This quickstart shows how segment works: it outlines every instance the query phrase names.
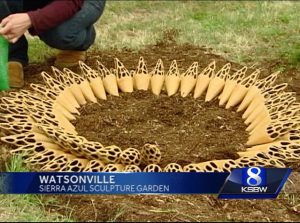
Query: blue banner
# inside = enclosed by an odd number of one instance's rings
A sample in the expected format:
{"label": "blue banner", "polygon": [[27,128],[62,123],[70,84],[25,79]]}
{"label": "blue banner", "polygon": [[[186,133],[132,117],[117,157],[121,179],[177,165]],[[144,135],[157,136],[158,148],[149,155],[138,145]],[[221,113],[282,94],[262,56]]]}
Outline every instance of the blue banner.
{"label": "blue banner", "polygon": [[75,173],[57,172],[53,173],[47,172],[0,173],[0,194],[219,194],[219,198],[273,198],[277,196],[288,177],[292,169],[256,168],[250,168],[236,169],[230,173],[93,173],[89,172]]}

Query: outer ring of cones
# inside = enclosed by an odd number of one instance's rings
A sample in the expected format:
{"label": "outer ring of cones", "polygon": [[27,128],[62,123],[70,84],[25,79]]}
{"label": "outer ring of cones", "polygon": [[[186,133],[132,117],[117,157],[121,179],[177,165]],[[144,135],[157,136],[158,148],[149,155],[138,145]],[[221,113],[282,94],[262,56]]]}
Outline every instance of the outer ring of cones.
{"label": "outer ring of cones", "polygon": [[[133,92],[133,80],[137,89],[148,90],[150,82],[152,93],[159,95],[165,83],[169,97],[178,91],[180,85],[181,96],[185,98],[194,88],[194,98],[199,98],[207,89],[205,101],[210,101],[222,92],[219,97],[221,105],[226,103],[226,109],[239,104],[238,111],[244,111],[243,117],[250,135],[247,144],[254,147],[238,154],[243,157],[236,160],[216,160],[188,165],[182,168],[179,164],[170,163],[163,169],[156,163],[146,163],[144,171],[155,172],[167,171],[174,172],[179,172],[192,170],[209,172],[214,171],[227,171],[235,167],[251,164],[264,165],[264,161],[269,163],[274,162],[278,167],[283,165],[270,151],[267,155],[271,156],[269,162],[263,154],[271,146],[278,146],[279,155],[300,159],[300,138],[296,136],[300,133],[299,124],[300,120],[298,116],[300,109],[295,107],[294,100],[290,92],[282,94],[284,98],[280,98],[279,102],[271,101],[279,98],[275,96],[287,86],[283,84],[274,87],[272,100],[263,97],[269,89],[272,93],[271,85],[276,78],[275,74],[270,77],[268,83],[255,82],[257,72],[248,77],[250,81],[245,84],[234,79],[226,80],[227,70],[214,75],[213,70],[209,75],[203,73],[193,72],[194,76],[190,75],[180,78],[176,75],[169,79],[165,76],[161,59],[159,60],[151,78],[148,72],[135,76],[126,70],[119,60],[116,69],[117,73],[124,74],[115,79],[113,74],[109,75],[115,80],[109,80],[101,77],[91,70],[87,74],[88,80],[77,75],[77,79],[72,80],[70,71],[67,77],[63,77],[64,73],[54,68],[56,79],[47,74],[42,76],[50,89],[44,88],[47,93],[43,93],[43,87],[33,86],[37,93],[31,95],[29,91],[17,93],[11,93],[9,97],[1,99],[5,106],[0,103],[1,109],[9,113],[20,113],[20,120],[25,119],[28,128],[17,131],[20,122],[10,122],[5,119],[0,119],[0,128],[14,132],[14,135],[2,137],[3,141],[20,147],[10,153],[15,154],[26,151],[33,156],[26,159],[26,163],[42,166],[42,170],[75,171],[119,171],[137,172],[141,171],[139,166],[143,158],[136,150],[136,160],[132,163],[125,160],[127,152],[120,149],[114,158],[110,159],[107,152],[114,146],[103,147],[100,143],[90,142],[81,136],[77,136],[75,128],[69,121],[77,119],[72,113],[80,114],[77,109],[89,101],[97,104],[97,98],[106,100],[106,92],[118,96],[116,89],[109,89],[107,84],[113,83],[125,92]],[[57,135],[48,133],[42,125],[48,125],[52,128],[60,128]],[[283,118],[273,118],[276,112],[287,115]],[[291,109],[286,112],[285,108],[289,108],[294,105],[295,110]],[[9,128],[9,124],[16,125],[15,129]],[[285,142],[291,143],[291,147],[284,146]],[[38,113],[27,116],[29,111]],[[21,108],[24,104],[26,108],[22,112]],[[93,160],[95,156],[100,160]],[[273,112],[271,117],[269,109]],[[30,100],[36,101],[30,104]],[[103,157],[99,151],[103,151]],[[45,156],[46,161],[42,161]]]}

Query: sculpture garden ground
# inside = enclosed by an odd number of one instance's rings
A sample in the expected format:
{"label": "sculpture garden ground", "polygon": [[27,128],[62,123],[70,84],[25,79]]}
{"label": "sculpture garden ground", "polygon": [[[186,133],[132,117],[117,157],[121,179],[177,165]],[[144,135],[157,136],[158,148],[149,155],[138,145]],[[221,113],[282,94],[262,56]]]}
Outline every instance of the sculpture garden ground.
{"label": "sculpture garden ground", "polygon": [[[162,163],[168,163],[174,161],[184,165],[193,161],[204,161],[214,159],[236,158],[235,151],[242,151],[247,138],[245,134],[245,126],[239,114],[232,110],[225,110],[217,106],[217,101],[206,104],[202,98],[196,101],[190,96],[184,99],[179,96],[167,97],[164,93],[158,98],[147,92],[135,92],[131,94],[121,94],[120,98],[108,96],[108,100],[98,105],[88,105],[81,108],[81,117],[77,119],[75,125],[79,133],[91,140],[101,139],[101,143],[108,144],[112,142],[124,148],[131,146],[138,147],[147,142],[157,143],[163,152]],[[277,200],[270,200],[260,201],[256,200],[230,201],[217,200],[216,196],[187,195],[165,196],[77,196],[73,195],[33,197],[34,204],[41,209],[43,213],[50,216],[55,215],[54,219],[91,221],[222,221],[299,221],[300,211],[300,173],[300,163],[291,164],[294,170],[291,180],[282,192]],[[140,56],[144,57],[149,67],[153,69],[159,57],[163,60],[165,67],[169,67],[172,60],[176,59],[180,68],[187,69],[194,61],[198,61],[201,68],[205,68],[212,60],[216,60],[218,69],[228,62],[232,62],[232,71],[242,67],[235,59],[225,59],[225,55],[216,55],[211,48],[196,46],[190,43],[177,43],[179,33],[175,29],[163,30],[162,37],[155,43],[140,50],[120,49],[116,50],[94,49],[89,55],[87,64],[94,68],[97,60],[101,61],[106,67],[114,67],[113,60],[117,56],[128,69],[135,69]],[[246,65],[263,69],[260,77],[264,77],[278,70],[284,68],[276,83],[289,83],[288,91],[296,92],[299,101],[300,87],[299,67],[291,65],[286,59],[273,58],[269,60],[262,60],[257,64],[255,60],[248,61]],[[50,71],[51,58],[47,63],[35,63],[26,68],[26,90],[30,83],[43,83],[40,71]],[[5,166],[19,165],[19,163],[11,159],[7,152],[10,148],[6,146],[1,149],[3,154],[0,158],[1,170],[5,170]],[[13,209],[5,204],[5,201],[14,203],[14,196],[3,196],[0,214],[4,219],[8,219]],[[206,14],[198,14],[198,19],[204,18]]]}

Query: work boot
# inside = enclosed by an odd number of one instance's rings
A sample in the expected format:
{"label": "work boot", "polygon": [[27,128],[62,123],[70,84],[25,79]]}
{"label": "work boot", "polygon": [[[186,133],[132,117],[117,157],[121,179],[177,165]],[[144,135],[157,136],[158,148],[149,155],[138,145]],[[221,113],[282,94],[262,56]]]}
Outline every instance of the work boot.
{"label": "work boot", "polygon": [[72,67],[78,65],[78,62],[81,61],[86,61],[86,51],[81,51],[63,50],[65,51],[60,51],[56,57],[56,59],[53,65],[59,68],[65,68]]}
{"label": "work boot", "polygon": [[20,88],[24,87],[25,82],[24,81],[24,77],[23,66],[20,62],[11,61],[7,63],[9,64],[8,65],[9,83],[11,88]]}

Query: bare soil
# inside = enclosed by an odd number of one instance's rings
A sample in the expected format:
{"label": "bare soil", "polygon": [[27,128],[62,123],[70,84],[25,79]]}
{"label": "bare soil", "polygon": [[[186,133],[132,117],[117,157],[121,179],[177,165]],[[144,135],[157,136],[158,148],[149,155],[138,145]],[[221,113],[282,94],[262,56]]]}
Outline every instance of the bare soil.
{"label": "bare soil", "polygon": [[[75,123],[78,132],[89,139],[98,141],[105,145],[115,144],[123,148],[133,147],[139,148],[146,143],[157,143],[160,147],[163,155],[162,166],[170,162],[177,162],[182,165],[214,159],[236,158],[236,151],[241,151],[246,140],[245,127],[238,113],[219,108],[216,101],[206,104],[203,99],[195,100],[190,96],[183,98],[179,96],[167,97],[164,93],[157,97],[148,92],[135,92],[131,94],[123,94],[119,97],[113,97],[109,96],[107,101],[102,101],[98,104],[92,104],[82,107],[80,116]],[[71,217],[79,221],[205,221],[300,221],[300,196],[299,192],[300,178],[299,172],[300,164],[293,164],[292,166],[295,170],[288,186],[289,190],[283,191],[277,200],[218,200],[216,196],[196,195],[157,196],[127,195],[95,195],[91,196],[75,195],[54,196],[58,201],[59,205],[46,205],[46,210],[68,215],[72,209]],[[123,62],[128,69],[135,69],[139,56],[144,56],[149,68],[154,68],[156,61],[161,57],[166,69],[175,58],[180,68],[186,69],[196,60],[203,69],[212,60],[216,60],[218,68],[229,61],[210,53],[210,49],[197,47],[190,45],[176,45],[173,41],[174,33],[170,32],[166,34],[164,41],[137,52],[124,49],[120,51],[114,50],[90,53],[87,63],[94,67],[97,59],[109,68],[114,67],[113,60],[116,56]],[[30,83],[43,83],[39,73],[43,71],[50,71],[51,60],[46,64],[32,64],[26,68],[26,89]],[[288,82],[291,90],[300,93],[300,78],[297,70],[291,70],[280,77],[279,82]],[[282,62],[271,61],[263,64],[262,76],[269,74]],[[0,168],[4,171],[4,164],[8,159],[7,151],[1,151],[0,162]],[[234,71],[242,66],[232,62]],[[42,198],[48,199],[49,195]]]}
{"label": "bare soil", "polygon": [[218,107],[217,102],[211,103],[206,103],[202,100],[196,100],[191,97],[183,98],[178,95],[169,97],[163,93],[159,98],[148,91],[136,91],[133,93],[127,94],[123,94],[119,97],[108,97],[107,101],[102,101],[98,104],[92,104],[82,107],[81,111],[81,117],[76,120],[75,126],[79,134],[85,136],[87,139],[100,142],[106,146],[114,144],[123,149],[131,147],[139,149],[146,143],[157,144],[162,152],[162,157],[161,166],[163,167],[172,162],[175,162],[181,165],[186,165],[190,163],[201,162],[217,159],[238,159],[236,151],[241,151],[247,139],[247,135],[245,131],[245,127],[239,115],[234,112],[230,112]]}

